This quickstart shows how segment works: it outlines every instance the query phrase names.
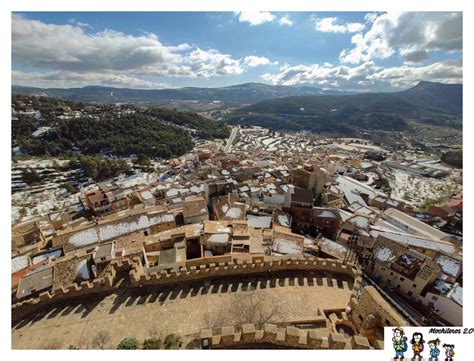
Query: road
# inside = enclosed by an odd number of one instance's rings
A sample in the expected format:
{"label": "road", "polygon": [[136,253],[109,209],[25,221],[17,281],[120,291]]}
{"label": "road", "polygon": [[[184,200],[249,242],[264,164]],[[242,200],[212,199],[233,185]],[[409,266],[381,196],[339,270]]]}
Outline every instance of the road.
{"label": "road", "polygon": [[224,146],[224,151],[225,153],[229,152],[237,134],[238,129],[237,127],[233,127],[230,135],[227,141],[227,143],[225,147]]}

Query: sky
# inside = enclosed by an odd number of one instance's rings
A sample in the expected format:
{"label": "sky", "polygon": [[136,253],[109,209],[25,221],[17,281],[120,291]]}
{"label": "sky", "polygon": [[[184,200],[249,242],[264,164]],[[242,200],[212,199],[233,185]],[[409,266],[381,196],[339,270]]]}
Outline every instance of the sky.
{"label": "sky", "polygon": [[220,87],[250,82],[294,86],[314,86],[319,88],[353,91],[394,91],[414,86],[421,80],[448,83],[462,83],[462,12],[401,12],[393,13],[335,12],[254,12],[38,12],[12,13],[12,85],[36,86],[44,88],[59,87],[63,88],[95,85],[147,89],[186,87]]}

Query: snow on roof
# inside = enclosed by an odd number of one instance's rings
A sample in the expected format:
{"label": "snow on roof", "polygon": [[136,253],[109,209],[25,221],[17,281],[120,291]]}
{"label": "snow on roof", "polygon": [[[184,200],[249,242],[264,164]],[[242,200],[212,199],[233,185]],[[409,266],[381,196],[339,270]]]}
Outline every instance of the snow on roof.
{"label": "snow on roof", "polygon": [[335,218],[336,216],[332,211],[326,210],[324,210],[317,216],[322,217],[331,218]]}
{"label": "snow on roof", "polygon": [[462,306],[463,304],[463,288],[459,285],[457,285],[453,290],[451,294],[451,298],[455,300],[456,302]]}
{"label": "snow on roof", "polygon": [[401,228],[395,226],[395,225],[383,220],[384,219],[379,219],[378,218],[371,228],[382,231],[389,231],[402,232],[405,231]]}
{"label": "snow on roof", "polygon": [[366,203],[363,199],[357,192],[357,191],[368,194],[370,198],[374,198],[377,194],[373,188],[355,180],[349,177],[343,176],[338,176],[337,180],[339,187],[344,193],[350,204],[357,202],[362,205],[365,205]]}
{"label": "snow on roof", "polygon": [[452,258],[443,255],[439,255],[435,260],[441,268],[443,272],[451,276],[456,277],[457,277],[462,267],[462,263]]}
{"label": "snow on roof", "polygon": [[99,242],[99,237],[95,228],[90,228],[76,233],[69,238],[68,242],[73,245],[78,247],[87,245]]}
{"label": "snow on roof", "polygon": [[262,216],[248,215],[247,218],[248,222],[248,226],[256,228],[270,228],[271,224],[272,218],[271,216]]}
{"label": "snow on roof", "polygon": [[173,188],[169,190],[165,193],[166,197],[170,198],[178,195],[178,190]]}
{"label": "snow on roof", "polygon": [[17,272],[29,266],[28,265],[29,254],[25,254],[25,255],[14,257],[16,258],[12,258],[11,263],[11,272],[12,274]]}
{"label": "snow on roof", "polygon": [[207,240],[208,243],[227,244],[229,241],[229,234],[227,233],[214,233],[216,234],[212,234]]}
{"label": "snow on roof", "polygon": [[68,241],[71,244],[78,247],[112,239],[126,234],[145,229],[151,226],[171,221],[174,219],[173,215],[167,213],[151,217],[145,215],[141,215],[138,221],[131,221],[127,222],[125,221],[117,223],[104,225],[93,228],[86,229],[71,236]]}
{"label": "snow on roof", "polygon": [[298,254],[302,252],[302,248],[299,245],[292,241],[284,239],[275,239],[273,243],[272,250],[275,252],[285,254]]}
{"label": "snow on roof", "polygon": [[142,192],[141,193],[142,198],[146,200],[153,199],[153,196],[151,192],[147,190]]}
{"label": "snow on roof", "polygon": [[438,279],[434,282],[433,286],[440,294],[444,294],[448,293],[451,289],[453,285],[452,284],[439,279]]}
{"label": "snow on roof", "polygon": [[348,221],[356,225],[361,228],[367,228],[369,225],[370,224],[368,219],[361,216],[357,216],[350,219]]}
{"label": "snow on roof", "polygon": [[280,224],[281,225],[286,227],[290,227],[290,224],[288,215],[284,214],[278,214],[278,221]]}
{"label": "snow on roof", "polygon": [[386,238],[396,242],[404,244],[422,248],[435,250],[439,251],[443,251],[447,253],[454,253],[455,249],[454,245],[450,243],[439,242],[418,237],[410,234],[402,233],[387,232],[383,231],[372,230],[371,233],[374,237],[381,235]]}
{"label": "snow on roof", "polygon": [[379,248],[376,250],[374,255],[376,259],[380,261],[385,262],[391,259],[393,255],[391,249],[386,247],[381,247],[383,248]]}
{"label": "snow on roof", "polygon": [[200,187],[196,186],[192,186],[190,189],[191,192],[195,193],[199,193],[203,191],[204,190]]}
{"label": "snow on roof", "polygon": [[83,260],[79,262],[76,268],[76,278],[83,280],[87,280],[90,279],[90,275],[87,263],[87,259],[83,259]]}
{"label": "snow on roof", "polygon": [[240,208],[236,207],[232,207],[225,213],[225,217],[233,219],[238,219],[242,217],[242,211]]}
{"label": "snow on roof", "polygon": [[58,250],[46,253],[45,253],[41,255],[37,256],[32,259],[32,264],[36,264],[50,258],[55,259],[53,258],[57,258],[61,256],[62,252],[61,250]]}
{"label": "snow on roof", "polygon": [[389,208],[384,211],[384,217],[402,224],[409,228],[413,233],[424,235],[434,239],[435,240],[440,240],[448,236],[447,234],[412,217],[394,208]]}
{"label": "snow on roof", "polygon": [[342,220],[345,221],[351,217],[355,215],[354,214],[345,210],[340,209],[338,210]]}
{"label": "snow on roof", "polygon": [[221,211],[225,214],[229,209],[229,208],[228,204],[224,204],[221,208]]}
{"label": "snow on roof", "polygon": [[344,246],[326,238],[321,238],[318,243],[319,246],[323,252],[330,254],[333,256],[338,256],[336,257],[340,258],[344,257],[347,252],[349,251],[347,247]]}

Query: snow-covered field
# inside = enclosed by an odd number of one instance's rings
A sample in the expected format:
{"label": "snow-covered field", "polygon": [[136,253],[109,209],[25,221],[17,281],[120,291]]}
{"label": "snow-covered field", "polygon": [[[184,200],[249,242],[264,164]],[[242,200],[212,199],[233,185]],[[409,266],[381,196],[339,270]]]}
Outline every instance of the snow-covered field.
{"label": "snow-covered field", "polygon": [[239,129],[239,139],[233,147],[233,150],[246,152],[250,151],[263,150],[269,152],[291,152],[297,154],[307,154],[312,152],[315,148],[311,140],[307,139],[304,137],[271,131],[271,130],[263,128],[248,128],[244,129]]}
{"label": "snow-covered field", "polygon": [[458,171],[453,171],[452,175],[444,179],[437,179],[418,176],[396,169],[392,169],[385,174],[389,181],[391,189],[391,196],[392,198],[401,200],[414,206],[419,206],[428,200],[438,199],[460,190],[462,187],[452,180],[452,178],[458,175]]}

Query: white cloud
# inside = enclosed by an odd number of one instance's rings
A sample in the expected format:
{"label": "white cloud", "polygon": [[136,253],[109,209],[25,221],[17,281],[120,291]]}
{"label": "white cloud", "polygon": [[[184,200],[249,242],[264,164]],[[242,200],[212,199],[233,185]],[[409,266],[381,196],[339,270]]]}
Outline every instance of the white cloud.
{"label": "white cloud", "polygon": [[32,86],[46,88],[54,87],[65,88],[74,86],[79,87],[91,85],[145,89],[151,89],[170,88],[174,86],[166,83],[158,83],[122,74],[88,73],[81,73],[65,71],[56,71],[43,73],[37,72],[27,72],[12,70],[12,84],[17,85]]}
{"label": "white cloud", "polygon": [[406,58],[407,61],[416,62],[426,59],[429,51],[451,51],[462,50],[462,13],[430,12],[408,12],[404,13],[387,13],[376,15],[371,14],[369,18],[372,22],[370,29],[363,34],[357,34],[353,36],[351,41],[354,46],[350,49],[344,49],[339,55],[342,62],[354,64],[376,59],[385,59],[397,53]]}
{"label": "white cloud", "polygon": [[291,27],[293,25],[293,21],[291,20],[290,19],[288,15],[286,15],[284,16],[279,19],[279,23],[282,25],[286,25]]}
{"label": "white cloud", "polygon": [[239,12],[238,14],[238,18],[239,22],[247,22],[251,25],[253,26],[260,25],[264,23],[274,21],[275,17],[272,13],[265,11],[253,11],[247,12],[243,11],[245,12]]}
{"label": "white cloud", "polygon": [[462,82],[462,65],[460,61],[450,61],[435,63],[425,67],[402,65],[404,66],[385,68],[377,65],[372,61],[368,61],[356,66],[351,67],[345,65],[335,66],[329,63],[306,65],[299,65],[293,66],[285,65],[280,68],[280,72],[275,74],[267,73],[260,76],[263,80],[268,81],[276,85],[300,85],[305,84],[329,87],[335,87],[348,90],[385,89],[392,87],[407,87],[415,85],[421,80],[448,83],[458,83]]}
{"label": "white cloud", "polygon": [[365,27],[365,25],[360,23],[348,23],[336,24],[337,20],[337,17],[329,17],[325,18],[318,19],[320,18],[313,19],[315,28],[318,31],[322,32],[341,33],[352,33],[362,31]]}
{"label": "white cloud", "polygon": [[[55,25],[14,15],[12,19],[12,54],[15,62],[24,66],[39,69],[43,69],[47,72],[58,71],[66,72],[71,79],[71,74],[76,73],[79,82],[79,73],[89,74],[96,73],[107,74],[107,81],[122,81],[121,74],[126,73],[135,76],[204,77],[235,75],[241,74],[244,70],[241,65],[241,60],[232,58],[230,54],[223,54],[215,49],[204,50],[188,44],[165,45],[161,43],[156,35],[151,33],[145,33],[135,36],[125,34],[111,30],[93,33],[86,33],[82,27],[75,24]],[[139,86],[147,86],[152,84],[134,82]]]}
{"label": "white cloud", "polygon": [[68,20],[68,22],[82,28],[86,28],[93,29],[93,25],[92,27],[90,24],[78,21],[74,18],[72,18]]}
{"label": "white cloud", "polygon": [[229,55],[220,53],[218,50],[212,49],[205,51],[198,48],[185,57],[187,62],[191,63],[191,68],[198,77],[207,77],[217,75],[236,75],[241,74],[244,70],[240,65],[240,61],[234,59]]}
{"label": "white cloud", "polygon": [[406,65],[398,67],[392,67],[383,69],[376,73],[367,76],[367,80],[378,81],[383,81],[388,83],[393,87],[400,87],[415,86],[420,80],[447,83],[462,83],[462,61],[445,61],[423,66],[414,67]]}
{"label": "white cloud", "polygon": [[247,65],[251,67],[255,67],[257,66],[270,64],[270,60],[269,59],[265,57],[252,56],[248,56],[244,58],[244,63]]}

